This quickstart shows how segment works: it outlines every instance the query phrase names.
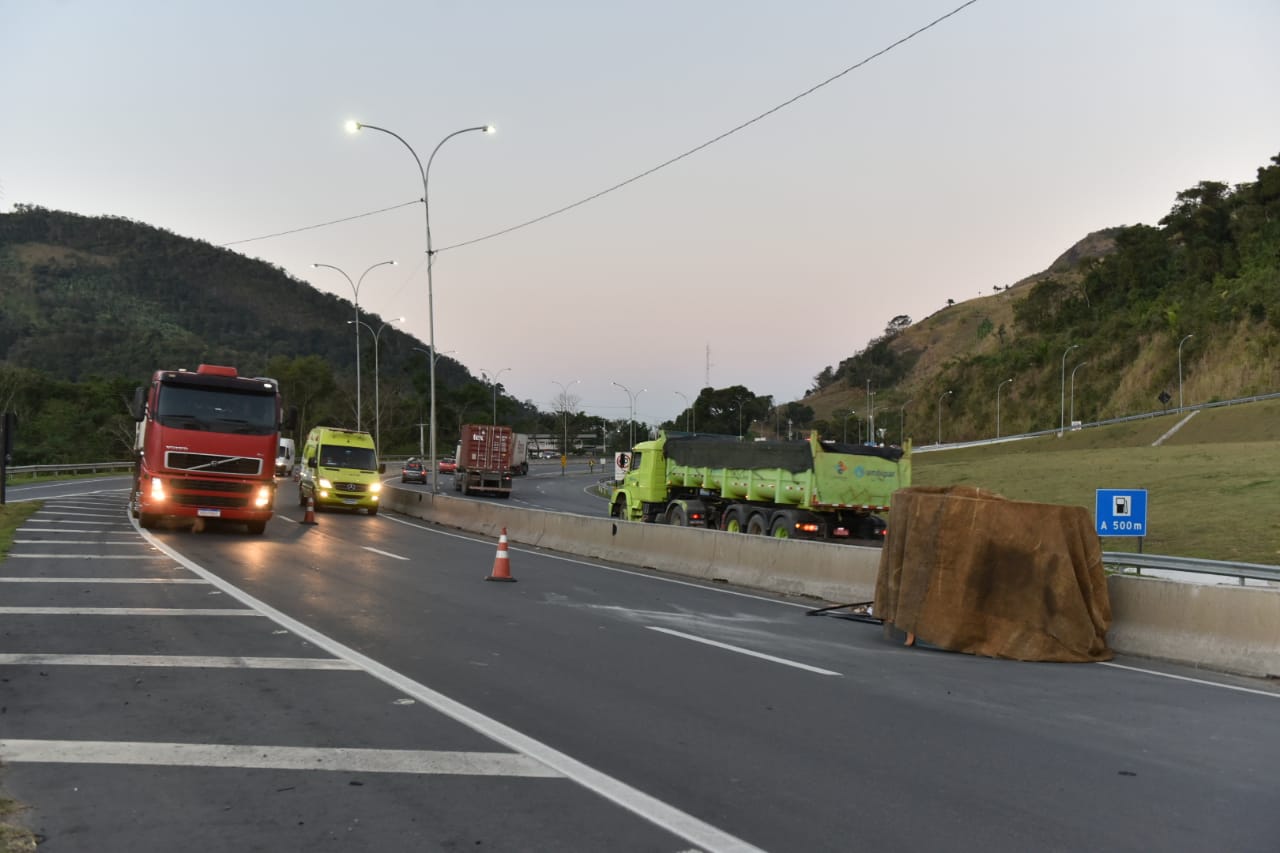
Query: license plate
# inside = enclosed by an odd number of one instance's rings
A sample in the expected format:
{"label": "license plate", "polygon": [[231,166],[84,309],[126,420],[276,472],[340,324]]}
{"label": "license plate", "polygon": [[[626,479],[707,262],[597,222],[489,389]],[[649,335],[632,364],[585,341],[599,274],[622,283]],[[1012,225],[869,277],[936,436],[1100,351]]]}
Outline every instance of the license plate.
{"label": "license plate", "polygon": [[199,508],[196,514],[200,517],[206,517],[219,518],[221,514],[220,510],[214,509]]}
{"label": "license plate", "polygon": [[350,505],[354,505],[359,503],[358,499],[353,499],[345,498],[341,500],[345,504]]}

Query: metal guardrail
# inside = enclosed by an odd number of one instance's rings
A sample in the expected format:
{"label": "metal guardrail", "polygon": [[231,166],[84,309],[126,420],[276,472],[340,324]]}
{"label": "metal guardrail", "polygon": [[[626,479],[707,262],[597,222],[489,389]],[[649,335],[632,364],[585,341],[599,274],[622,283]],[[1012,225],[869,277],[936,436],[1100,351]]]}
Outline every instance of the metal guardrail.
{"label": "metal guardrail", "polygon": [[1153,569],[1216,575],[1239,578],[1242,584],[1246,578],[1280,583],[1280,566],[1239,562],[1221,561],[1160,555],[1153,555],[1122,552],[1103,552],[1103,565],[1115,568]]}
{"label": "metal guardrail", "polygon": [[51,464],[20,466],[9,466],[5,469],[10,477],[27,474],[33,479],[41,475],[76,474],[85,472],[92,473],[132,469],[134,464],[131,460],[122,462],[105,462],[56,465]]}

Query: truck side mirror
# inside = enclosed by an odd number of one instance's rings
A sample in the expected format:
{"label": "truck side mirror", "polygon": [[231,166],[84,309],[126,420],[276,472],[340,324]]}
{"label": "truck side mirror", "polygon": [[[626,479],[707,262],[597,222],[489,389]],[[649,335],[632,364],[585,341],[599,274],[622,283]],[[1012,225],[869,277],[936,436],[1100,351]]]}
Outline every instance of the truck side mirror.
{"label": "truck side mirror", "polygon": [[308,468],[318,468],[318,457],[313,457],[305,461]]}
{"label": "truck side mirror", "polygon": [[139,422],[143,420],[145,416],[146,389],[140,386],[135,389],[133,398],[129,406],[129,411],[135,422]]}

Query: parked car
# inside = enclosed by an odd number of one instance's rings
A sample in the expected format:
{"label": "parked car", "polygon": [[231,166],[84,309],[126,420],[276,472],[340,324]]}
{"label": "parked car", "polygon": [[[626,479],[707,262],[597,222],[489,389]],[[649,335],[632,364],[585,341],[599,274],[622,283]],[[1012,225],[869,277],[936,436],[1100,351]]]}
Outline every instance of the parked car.
{"label": "parked car", "polygon": [[416,457],[411,457],[403,464],[402,471],[402,482],[414,481],[424,484],[428,481],[425,474],[425,466],[424,461]]}
{"label": "parked car", "polygon": [[455,457],[442,457],[438,462],[438,471],[442,474],[452,474],[456,473],[457,465]]}

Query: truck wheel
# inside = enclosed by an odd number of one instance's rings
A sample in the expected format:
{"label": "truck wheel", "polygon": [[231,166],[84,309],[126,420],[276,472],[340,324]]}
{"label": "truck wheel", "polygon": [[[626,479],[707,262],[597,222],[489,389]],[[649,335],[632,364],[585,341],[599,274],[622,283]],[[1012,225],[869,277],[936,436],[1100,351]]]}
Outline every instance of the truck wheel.
{"label": "truck wheel", "polygon": [[367,509],[367,514],[370,516],[374,516],[378,514],[379,508],[378,506],[372,506]]}
{"label": "truck wheel", "polygon": [[745,532],[749,535],[765,535],[768,531],[767,517],[762,513],[755,513],[748,519]]}
{"label": "truck wheel", "polygon": [[678,504],[672,504],[668,509],[666,516],[666,523],[670,525],[683,527],[687,526],[687,514],[684,508]]}
{"label": "truck wheel", "polygon": [[138,517],[139,523],[142,528],[149,530],[153,529],[158,525],[159,516],[155,514],[145,513],[140,513]]}
{"label": "truck wheel", "polygon": [[727,532],[736,533],[743,533],[744,527],[741,508],[734,506],[728,509],[724,514],[721,525],[721,529]]}
{"label": "truck wheel", "polygon": [[610,516],[616,518],[624,520],[626,519],[626,503],[625,498],[619,498],[613,505],[611,509]]}
{"label": "truck wheel", "polygon": [[264,533],[266,528],[266,521],[251,521],[246,523],[247,532],[252,535],[260,535]]}
{"label": "truck wheel", "polygon": [[778,517],[774,520],[771,527],[770,534],[773,538],[783,539],[787,539],[791,538],[792,530],[792,519],[786,515]]}

